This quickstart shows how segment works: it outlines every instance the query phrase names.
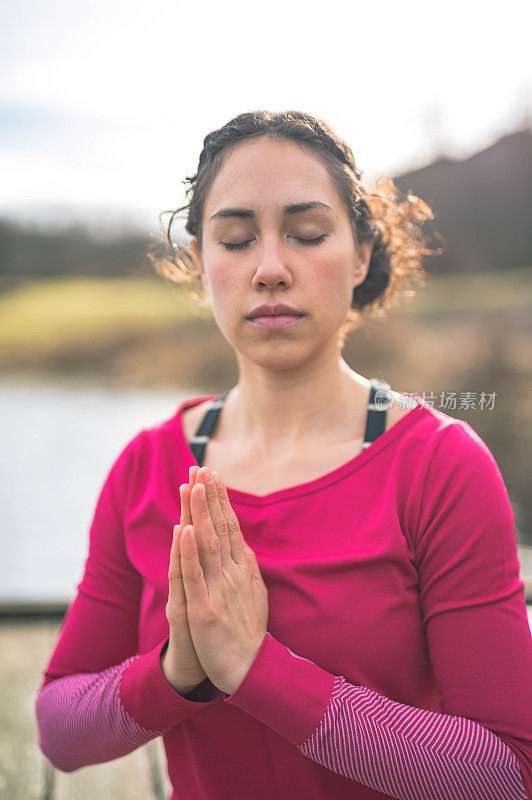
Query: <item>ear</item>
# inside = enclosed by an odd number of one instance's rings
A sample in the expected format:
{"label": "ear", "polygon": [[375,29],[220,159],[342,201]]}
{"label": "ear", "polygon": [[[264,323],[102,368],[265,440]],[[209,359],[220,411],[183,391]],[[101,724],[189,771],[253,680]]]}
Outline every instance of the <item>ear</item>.
{"label": "ear", "polygon": [[194,255],[195,260],[199,270],[201,279],[205,290],[208,294],[209,290],[209,286],[207,277],[204,268],[202,259],[198,249],[197,238],[193,237],[191,240],[191,248]]}
{"label": "ear", "polygon": [[365,241],[357,245],[356,261],[354,273],[355,282],[353,285],[354,287],[360,285],[365,279],[369,269],[374,243],[371,241]]}

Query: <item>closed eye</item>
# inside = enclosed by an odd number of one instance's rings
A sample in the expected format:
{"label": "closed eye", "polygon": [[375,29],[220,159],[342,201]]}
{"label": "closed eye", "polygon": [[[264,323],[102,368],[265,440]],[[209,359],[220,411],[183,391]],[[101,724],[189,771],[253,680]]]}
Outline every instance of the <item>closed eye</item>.
{"label": "closed eye", "polygon": [[[326,239],[326,234],[311,239],[307,239],[299,237],[292,237],[298,241],[305,246],[316,246],[322,243]],[[250,240],[240,243],[226,243],[222,242],[222,245],[228,250],[244,249],[248,245],[254,240]]]}

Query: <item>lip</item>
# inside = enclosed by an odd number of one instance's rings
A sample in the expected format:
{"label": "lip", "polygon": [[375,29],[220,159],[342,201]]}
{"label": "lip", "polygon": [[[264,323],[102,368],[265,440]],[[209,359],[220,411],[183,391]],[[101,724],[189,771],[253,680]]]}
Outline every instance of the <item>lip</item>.
{"label": "lip", "polygon": [[261,316],[270,316],[289,315],[300,316],[304,314],[299,309],[283,303],[278,303],[274,305],[266,304],[262,304],[256,307],[247,315],[247,319],[255,318]]}
{"label": "lip", "polygon": [[273,330],[280,329],[295,325],[303,319],[305,315],[296,315],[292,314],[288,315],[266,315],[250,318],[247,321],[254,326]]}

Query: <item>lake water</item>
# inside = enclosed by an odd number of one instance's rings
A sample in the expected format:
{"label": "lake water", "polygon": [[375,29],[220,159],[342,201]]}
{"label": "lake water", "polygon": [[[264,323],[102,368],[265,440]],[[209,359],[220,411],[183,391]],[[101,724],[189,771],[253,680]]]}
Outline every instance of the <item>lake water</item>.
{"label": "lake water", "polygon": [[3,378],[0,383],[0,602],[33,601],[70,601],[82,576],[87,553],[89,529],[98,495],[106,475],[119,452],[140,429],[170,417],[185,397],[209,394],[203,390],[154,391],[95,388],[64,383],[42,384]]}

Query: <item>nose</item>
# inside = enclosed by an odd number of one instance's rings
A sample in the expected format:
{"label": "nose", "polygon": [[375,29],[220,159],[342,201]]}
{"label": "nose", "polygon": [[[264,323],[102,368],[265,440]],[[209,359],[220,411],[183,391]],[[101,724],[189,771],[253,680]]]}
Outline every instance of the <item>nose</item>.
{"label": "nose", "polygon": [[281,248],[272,243],[257,250],[257,255],[259,259],[258,265],[253,276],[252,284],[254,288],[259,288],[262,284],[270,288],[275,288],[280,282],[286,286],[291,286],[293,281],[291,272],[286,265],[281,252]]}

